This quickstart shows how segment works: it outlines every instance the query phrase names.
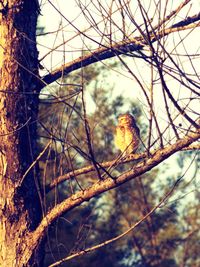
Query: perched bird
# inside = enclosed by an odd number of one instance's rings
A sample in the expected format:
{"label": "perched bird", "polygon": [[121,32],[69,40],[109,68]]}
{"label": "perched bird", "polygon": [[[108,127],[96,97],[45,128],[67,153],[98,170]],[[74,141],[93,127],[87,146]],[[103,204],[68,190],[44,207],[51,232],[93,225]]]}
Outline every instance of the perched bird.
{"label": "perched bird", "polygon": [[135,153],[139,146],[140,140],[140,131],[133,116],[130,114],[123,114],[118,117],[118,125],[116,126],[115,141],[115,145],[120,149],[122,153],[126,152],[126,155],[133,153]]}

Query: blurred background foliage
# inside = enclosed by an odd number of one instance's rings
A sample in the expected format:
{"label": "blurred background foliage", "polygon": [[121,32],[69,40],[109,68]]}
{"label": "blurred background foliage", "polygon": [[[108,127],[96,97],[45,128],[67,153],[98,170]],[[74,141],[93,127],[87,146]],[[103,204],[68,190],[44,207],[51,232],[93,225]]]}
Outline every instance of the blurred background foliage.
{"label": "blurred background foliage", "polygon": [[[90,124],[90,139],[96,162],[100,162],[115,159],[118,153],[113,144],[113,135],[118,115],[125,112],[130,112],[135,116],[141,131],[141,137],[145,144],[147,133],[147,124],[140,105],[136,99],[128,99],[125,95],[113,96],[113,86],[102,82],[109,73],[106,67],[97,64],[97,67],[86,67],[84,73],[78,71],[47,88],[46,95],[41,95],[41,99],[38,125],[39,137],[38,141],[42,150],[51,138],[54,141],[44,158],[40,159],[41,179],[41,185],[44,189],[43,200],[43,207],[44,213],[51,207],[78,190],[85,188],[97,180],[97,175],[93,172],[68,180],[49,192],[44,191],[46,186],[55,178],[68,172],[92,163],[87,156],[89,154],[85,126],[85,118]],[[193,152],[184,153],[178,158],[177,173],[167,175],[168,165],[166,164],[123,185],[91,200],[87,203],[76,208],[59,219],[50,227],[46,241],[45,267],[57,260],[114,237],[124,231],[139,220],[151,210],[174,183],[179,175],[180,169],[184,167],[187,160],[194,156]],[[200,243],[199,228],[200,224],[199,207],[199,197],[198,184],[193,193],[194,201],[190,202],[183,197],[164,203],[162,207],[125,237],[116,242],[95,251],[85,256],[76,258],[59,266],[73,267],[95,267],[99,266],[108,267],[122,267],[135,266],[139,267],[174,266],[200,266]],[[180,195],[185,195],[189,184],[183,181],[178,187]],[[134,167],[133,162],[121,167],[116,167],[115,173]],[[86,109],[87,118],[84,117],[84,105]],[[116,63],[111,63],[110,67],[117,67]],[[196,180],[197,171],[192,180]],[[196,162],[198,168],[199,158]]]}

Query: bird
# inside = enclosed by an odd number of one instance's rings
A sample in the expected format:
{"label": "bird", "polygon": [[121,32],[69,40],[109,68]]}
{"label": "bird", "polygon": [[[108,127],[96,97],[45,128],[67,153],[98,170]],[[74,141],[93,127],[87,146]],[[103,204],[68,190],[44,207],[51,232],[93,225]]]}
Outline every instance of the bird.
{"label": "bird", "polygon": [[125,153],[125,155],[128,155],[136,152],[139,146],[140,142],[140,131],[136,123],[135,119],[131,114],[127,113],[125,114],[121,114],[118,118],[118,125],[116,126],[116,130],[114,138],[115,144],[118,149],[121,150],[122,153]]}

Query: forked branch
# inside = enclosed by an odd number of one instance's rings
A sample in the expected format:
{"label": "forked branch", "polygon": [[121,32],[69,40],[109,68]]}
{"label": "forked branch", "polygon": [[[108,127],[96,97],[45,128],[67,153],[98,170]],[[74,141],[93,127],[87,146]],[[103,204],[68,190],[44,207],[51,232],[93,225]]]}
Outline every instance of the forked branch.
{"label": "forked branch", "polygon": [[30,233],[26,236],[24,241],[27,245],[25,250],[22,254],[22,257],[30,257],[30,254],[35,248],[39,242],[44,236],[49,226],[57,218],[66,212],[74,208],[96,196],[111,189],[115,188],[126,182],[139,176],[150,170],[175,153],[188,146],[200,138],[200,129],[198,131],[187,136],[179,140],[175,143],[162,149],[157,150],[151,157],[144,161],[140,162],[134,166],[134,168],[120,175],[114,179],[108,178],[104,180],[99,181],[91,186],[83,190],[79,191],[55,206],[48,212],[34,232]]}

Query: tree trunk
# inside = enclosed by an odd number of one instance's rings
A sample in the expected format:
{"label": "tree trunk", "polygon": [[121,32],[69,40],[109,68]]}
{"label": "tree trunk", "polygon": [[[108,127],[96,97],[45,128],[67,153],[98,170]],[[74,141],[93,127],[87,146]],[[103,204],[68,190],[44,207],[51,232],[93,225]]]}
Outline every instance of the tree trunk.
{"label": "tree trunk", "polygon": [[21,262],[21,258],[24,248],[23,237],[37,226],[41,216],[41,211],[38,194],[37,171],[35,167],[22,179],[23,175],[30,165],[34,160],[36,152],[36,123],[38,108],[37,77],[38,73],[38,53],[36,47],[37,2],[33,0],[9,0],[0,2],[0,267],[37,266],[37,255],[27,262]]}

